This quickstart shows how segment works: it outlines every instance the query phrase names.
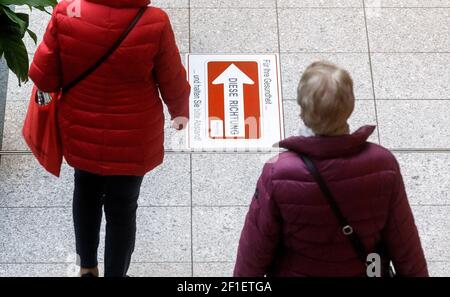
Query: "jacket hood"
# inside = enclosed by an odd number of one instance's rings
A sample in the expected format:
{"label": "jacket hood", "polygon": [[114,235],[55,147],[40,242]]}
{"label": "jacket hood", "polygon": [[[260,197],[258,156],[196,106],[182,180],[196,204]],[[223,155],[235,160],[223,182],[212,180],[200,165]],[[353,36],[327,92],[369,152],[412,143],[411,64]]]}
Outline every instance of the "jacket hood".
{"label": "jacket hood", "polygon": [[352,134],[340,136],[326,137],[317,136],[311,137],[294,136],[284,140],[275,145],[285,149],[299,153],[303,153],[315,158],[334,158],[355,153],[363,149],[367,142],[367,140],[373,133],[376,127],[374,126],[365,126],[362,127]]}
{"label": "jacket hood", "polygon": [[87,0],[85,1],[112,7],[120,8],[123,7],[142,7],[147,6],[149,5],[151,1],[149,0]]}

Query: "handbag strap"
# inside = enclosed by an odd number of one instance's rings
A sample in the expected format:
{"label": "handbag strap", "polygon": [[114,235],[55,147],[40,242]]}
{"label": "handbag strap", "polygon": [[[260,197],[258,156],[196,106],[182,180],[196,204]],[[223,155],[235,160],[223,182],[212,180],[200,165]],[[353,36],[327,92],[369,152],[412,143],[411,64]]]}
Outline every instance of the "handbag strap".
{"label": "handbag strap", "polygon": [[125,31],[121,35],[104,55],[94,64],[90,67],[78,77],[66,86],[62,88],[62,93],[66,93],[91,74],[109,58],[121,44],[126,38],[136,25],[145,12],[147,7],[141,7],[134,18]]}
{"label": "handbag strap", "polygon": [[299,154],[305,164],[307,168],[310,173],[314,178],[325,197],[338,221],[342,228],[343,233],[349,240],[354,250],[363,263],[367,265],[367,251],[359,235],[355,232],[353,228],[349,223],[347,219],[343,214],[333,195],[330,190],[325,181],[312,160],[307,156],[303,154]]}

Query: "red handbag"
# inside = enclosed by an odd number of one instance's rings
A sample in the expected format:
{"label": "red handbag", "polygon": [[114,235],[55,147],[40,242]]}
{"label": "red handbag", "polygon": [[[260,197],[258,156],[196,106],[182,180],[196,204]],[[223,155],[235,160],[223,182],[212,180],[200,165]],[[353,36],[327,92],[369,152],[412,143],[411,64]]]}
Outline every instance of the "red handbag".
{"label": "red handbag", "polygon": [[32,92],[29,105],[22,132],[25,141],[36,158],[45,169],[52,174],[59,177],[62,163],[63,155],[62,144],[58,127],[57,110],[58,102],[62,96],[97,69],[102,64],[106,61],[109,57],[120,45],[132,30],[145,12],[146,7],[141,7],[138,12],[128,27],[105,54],[99,60],[76,79],[58,92],[50,94],[52,98],[51,102],[47,105],[40,105],[37,103],[38,89],[34,85]]}
{"label": "red handbag", "polygon": [[60,92],[51,94],[52,100],[48,105],[42,106],[38,104],[36,99],[38,89],[33,85],[32,93],[22,132],[25,141],[40,164],[49,172],[58,177],[59,177],[63,158],[62,145],[58,129],[57,118],[57,103],[60,98]]}

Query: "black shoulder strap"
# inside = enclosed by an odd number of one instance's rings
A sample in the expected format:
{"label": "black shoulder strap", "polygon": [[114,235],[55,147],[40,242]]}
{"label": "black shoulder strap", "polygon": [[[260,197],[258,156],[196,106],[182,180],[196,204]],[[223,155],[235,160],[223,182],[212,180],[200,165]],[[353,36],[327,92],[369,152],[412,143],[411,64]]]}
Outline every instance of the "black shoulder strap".
{"label": "black shoulder strap", "polygon": [[63,93],[67,92],[91,74],[109,58],[121,44],[126,38],[136,25],[145,12],[147,7],[141,7],[138,12],[132,21],[127,28],[116,41],[106,53],[94,64],[90,67],[77,78],[66,86],[62,88]]}
{"label": "black shoulder strap", "polygon": [[331,208],[333,212],[338,220],[344,234],[349,239],[351,243],[353,248],[363,263],[366,264],[367,260],[367,251],[362,241],[358,235],[353,229],[346,218],[342,213],[328,186],[315,165],[311,159],[307,156],[301,153],[300,156],[304,162],[308,170],[315,180],[319,186]]}

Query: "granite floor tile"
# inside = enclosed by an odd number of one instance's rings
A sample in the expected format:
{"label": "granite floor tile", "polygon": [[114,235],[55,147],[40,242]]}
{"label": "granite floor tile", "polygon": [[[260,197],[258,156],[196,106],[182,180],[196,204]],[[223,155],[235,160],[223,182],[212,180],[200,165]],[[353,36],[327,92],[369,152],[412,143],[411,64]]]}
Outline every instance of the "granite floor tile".
{"label": "granite floor tile", "polygon": [[279,9],[280,47],[281,52],[368,52],[363,9],[355,8],[346,8],[344,9]]}
{"label": "granite floor tile", "polygon": [[[191,277],[192,275],[191,262],[187,263],[131,263],[128,273],[129,277]],[[103,275],[103,268],[102,273]]]}
{"label": "granite floor tile", "polygon": [[164,8],[189,8],[189,1],[191,0],[152,0],[151,2],[152,6],[154,6]]}
{"label": "granite floor tile", "polygon": [[180,52],[186,53],[190,51],[189,22],[189,10],[187,9],[170,8],[165,10],[169,16],[173,29],[175,33],[176,41]]}
{"label": "granite floor tile", "polygon": [[4,126],[4,121],[6,102],[7,90],[8,76],[9,72],[7,69],[6,61],[2,58],[1,60],[0,58],[0,150],[2,147],[3,132]]}
{"label": "granite floor tile", "polygon": [[[30,154],[22,156],[2,156],[0,168],[0,207],[71,207],[74,187],[74,169],[63,162],[61,175],[59,179],[46,172]],[[190,178],[190,156],[186,154],[167,154],[163,165],[150,172],[146,175],[142,184],[139,202],[139,206],[190,206],[191,195]]]}
{"label": "granite floor tile", "polygon": [[450,7],[450,2],[447,0],[425,0],[427,1],[421,0],[364,0],[365,2],[366,7]]}
{"label": "granite floor tile", "polygon": [[[73,262],[76,257],[74,249],[74,237],[71,208],[0,208],[0,230],[2,234],[0,241],[2,248],[0,252],[0,263],[56,263]],[[133,260],[137,262],[149,262],[153,261],[170,262],[190,262],[190,208],[139,208],[138,213],[138,226],[136,246]],[[103,234],[99,250],[99,259],[103,260],[104,240]]]}
{"label": "granite floor tile", "polygon": [[271,154],[244,154],[194,154],[192,157],[192,189],[193,205],[208,206],[240,205],[247,206],[251,200],[255,190],[257,180],[266,161],[270,160]]}
{"label": "granite floor tile", "polygon": [[[76,258],[72,217],[72,212],[70,208],[0,208],[0,230],[2,234],[0,245],[4,248],[0,249],[0,263],[74,263]],[[168,208],[150,208],[140,207],[138,211],[137,234],[135,251],[133,255],[133,261],[138,262],[191,262],[190,236],[190,208],[183,207],[179,208],[172,207]],[[99,249],[99,260],[103,262],[104,242],[104,224],[103,224]]]}
{"label": "granite floor tile", "polygon": [[[75,263],[53,264],[4,264],[0,264],[0,277],[78,277],[79,272],[79,268]],[[191,263],[131,263],[128,275],[132,277],[187,277],[191,276]],[[99,271],[101,277],[104,272],[103,263],[99,263]]]}
{"label": "granite floor tile", "polygon": [[437,53],[435,54],[386,54],[376,53],[372,55],[372,62],[376,99],[450,99],[450,86],[448,83],[450,80],[450,68],[446,66],[450,64],[450,54]]}
{"label": "granite floor tile", "polygon": [[278,51],[277,27],[276,14],[274,9],[191,9],[191,30],[192,52],[197,53],[272,53]]}
{"label": "granite floor tile", "polygon": [[208,263],[195,263],[193,264],[194,270],[194,277],[232,277],[233,275],[234,268],[235,264],[234,262],[212,262]]}
{"label": "granite floor tile", "polygon": [[438,262],[434,261],[430,261],[428,262],[428,266],[429,272],[431,277],[450,277],[450,261],[446,261]]}
{"label": "granite floor tile", "polygon": [[68,263],[62,264],[36,264],[22,263],[20,264],[0,264],[0,277],[76,277],[79,269],[75,264]]}
{"label": "granite floor tile", "polygon": [[[6,91],[6,85],[8,81],[8,74],[9,74],[6,62],[3,57],[0,60],[0,96],[3,96]],[[2,99],[3,101],[3,98]]]}
{"label": "granite floor tile", "polygon": [[450,14],[448,8],[434,8],[422,9],[412,8],[408,9],[388,8],[367,8],[366,11],[371,52],[448,52],[450,49],[450,40],[449,36],[450,26]]}
{"label": "granite floor tile", "polygon": [[133,255],[133,261],[138,262],[191,262],[191,211],[189,207],[164,207],[146,208],[142,207],[138,209],[137,235],[135,251]]}
{"label": "granite floor tile", "polygon": [[429,261],[450,261],[450,231],[450,223],[449,219],[450,213],[450,206],[412,206],[415,217],[416,224],[418,228],[426,258]]}
{"label": "granite floor tile", "polygon": [[191,8],[237,8],[241,7],[246,8],[275,8],[275,0],[254,0],[250,1],[246,0],[190,0]]}
{"label": "granite floor tile", "polygon": [[3,150],[29,150],[23,138],[22,133],[23,124],[25,119],[27,109],[28,109],[29,102],[24,100],[7,100],[6,103],[4,124],[3,139]]}
{"label": "granite floor tile", "polygon": [[145,177],[142,185],[139,204],[142,206],[190,206],[191,200],[191,187],[190,182],[191,178],[190,171],[190,154],[166,154],[164,162],[161,166],[148,173]]}
{"label": "granite floor tile", "polygon": [[236,257],[238,244],[248,207],[195,207],[193,210],[193,250],[194,262],[212,262],[216,261],[227,262],[234,262]]}
{"label": "granite floor tile", "polygon": [[289,7],[289,8],[294,7],[312,7],[316,8],[331,7],[362,7],[362,1],[358,0],[304,0],[300,1],[296,0],[277,0],[278,4],[278,7],[282,8]]}
{"label": "granite floor tile", "polygon": [[59,179],[48,173],[40,166],[33,156],[28,155],[17,156],[14,155],[2,156],[0,167],[0,207],[70,207],[72,202],[74,184],[73,169],[68,166],[64,163],[62,167],[61,176]]}
{"label": "granite floor tile", "polygon": [[75,257],[74,246],[74,240],[71,209],[66,208],[0,208],[0,247],[0,263],[61,263],[68,262]]}
{"label": "granite floor tile", "polygon": [[[10,70],[8,78],[7,99],[6,101],[12,100],[13,101],[21,100],[28,101],[30,98],[31,93],[33,85],[32,81],[28,81],[27,83],[23,83],[20,87],[17,78]],[[31,57],[30,59],[30,64],[31,62]]]}
{"label": "granite floor tile", "polygon": [[395,153],[401,168],[410,203],[420,205],[446,205],[450,204],[450,194],[448,190],[450,187],[450,154],[446,153]]}
{"label": "granite floor tile", "polygon": [[450,105],[448,100],[379,100],[377,103],[378,117],[381,144],[392,149],[446,149],[450,148],[450,130],[448,125],[448,121],[450,113]]}
{"label": "granite floor tile", "polygon": [[[127,275],[130,277],[191,277],[192,273],[191,262],[167,263],[162,262],[160,263],[146,263],[132,262],[128,271]],[[100,261],[99,266],[99,272],[100,276],[104,276],[104,263]],[[74,276],[76,276],[77,270],[75,270],[76,272]]]}
{"label": "granite floor tile", "polygon": [[373,93],[371,76],[369,59],[369,55],[366,53],[346,54],[342,53],[334,54],[281,54],[280,59],[282,72],[283,94],[284,99],[297,99],[297,88],[301,77],[305,69],[314,62],[322,60],[334,63],[344,68],[349,71],[354,81],[355,96],[359,99],[373,99]]}

